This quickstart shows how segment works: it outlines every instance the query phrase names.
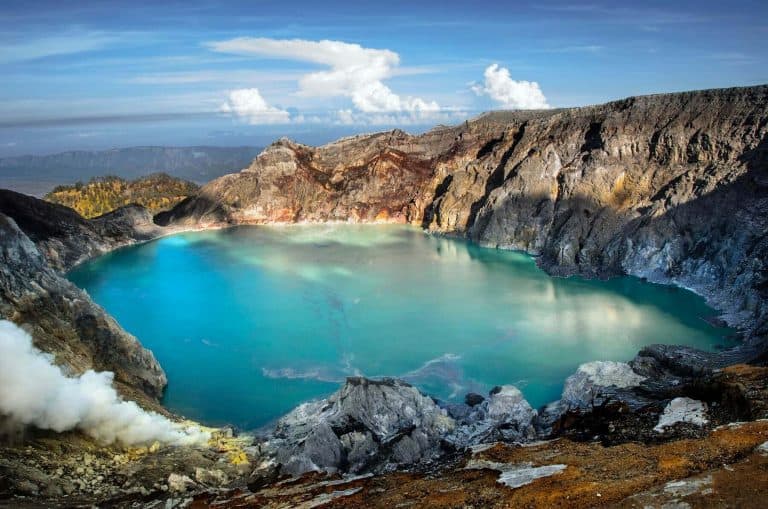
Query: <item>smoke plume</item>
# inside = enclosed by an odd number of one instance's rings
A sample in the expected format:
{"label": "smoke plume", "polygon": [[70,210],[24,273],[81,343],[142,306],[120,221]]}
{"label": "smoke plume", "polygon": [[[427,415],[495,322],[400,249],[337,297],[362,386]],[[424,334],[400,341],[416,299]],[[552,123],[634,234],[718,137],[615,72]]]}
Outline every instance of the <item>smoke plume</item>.
{"label": "smoke plume", "polygon": [[210,435],[196,427],[185,427],[157,413],[145,411],[134,402],[122,400],[112,385],[114,373],[89,370],[77,377],[67,377],[59,366],[53,365],[53,358],[34,347],[30,335],[10,321],[0,320],[0,415],[19,423],[60,432],[77,429],[99,441],[108,444],[118,442],[124,445],[148,444],[157,441],[167,444],[180,445],[203,444]]}

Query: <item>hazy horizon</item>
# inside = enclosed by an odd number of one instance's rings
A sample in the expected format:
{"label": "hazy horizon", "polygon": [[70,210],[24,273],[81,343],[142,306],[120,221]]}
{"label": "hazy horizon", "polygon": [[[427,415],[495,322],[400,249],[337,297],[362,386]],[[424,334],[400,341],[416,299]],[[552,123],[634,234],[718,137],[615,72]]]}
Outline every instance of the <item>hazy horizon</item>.
{"label": "hazy horizon", "polygon": [[417,134],[437,124],[456,124],[487,110],[571,107],[600,103],[635,95],[762,84],[768,82],[763,49],[768,41],[768,3],[745,0],[726,5],[714,1],[648,2],[641,6],[597,0],[588,4],[561,1],[494,3],[398,2],[383,4],[333,2],[321,5],[301,1],[288,4],[199,0],[183,2],[101,1],[62,2],[56,1],[5,1],[0,22],[0,56],[5,78],[0,85],[0,157],[141,146],[265,146],[283,135],[314,146],[343,136],[398,127]]}

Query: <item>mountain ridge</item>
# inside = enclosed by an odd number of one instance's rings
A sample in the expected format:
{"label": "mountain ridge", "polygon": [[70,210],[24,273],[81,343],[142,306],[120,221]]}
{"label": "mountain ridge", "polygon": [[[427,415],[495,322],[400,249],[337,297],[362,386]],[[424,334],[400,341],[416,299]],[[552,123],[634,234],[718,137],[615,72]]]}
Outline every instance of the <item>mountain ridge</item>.
{"label": "mountain ridge", "polygon": [[162,172],[198,183],[203,183],[219,176],[245,167],[263,149],[259,147],[247,146],[230,147],[202,146],[174,147],[167,146],[139,146],[102,150],[77,150],[44,155],[25,155],[0,158],[0,186],[40,197],[57,185],[65,185],[105,175],[113,175],[129,179],[135,179],[149,174]]}

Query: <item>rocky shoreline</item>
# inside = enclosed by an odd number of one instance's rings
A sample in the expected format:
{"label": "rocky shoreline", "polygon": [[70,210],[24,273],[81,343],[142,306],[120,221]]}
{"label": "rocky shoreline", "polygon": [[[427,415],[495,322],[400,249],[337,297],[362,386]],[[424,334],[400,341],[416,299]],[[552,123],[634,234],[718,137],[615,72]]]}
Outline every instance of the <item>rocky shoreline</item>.
{"label": "rocky shoreline", "polygon": [[[167,379],[153,355],[61,274],[76,264],[119,247],[184,230],[248,224],[337,221],[368,222],[409,222],[436,233],[465,236],[483,245],[527,251],[551,274],[602,277],[627,274],[692,288],[724,312],[723,319],[740,330],[745,342],[735,349],[710,354],[683,347],[652,345],[628,363],[595,362],[583,365],[566,382],[561,401],[533,410],[514,386],[500,386],[487,395],[468,395],[464,405],[448,405],[434,400],[401,380],[351,378],[330,398],[304,404],[282,418],[267,435],[256,438],[218,432],[207,448],[155,446],[134,452],[96,445],[77,435],[25,430],[0,448],[0,503],[22,504],[45,500],[72,505],[95,502],[124,505],[208,503],[270,505],[290,503],[382,506],[398,492],[398,485],[374,492],[407,471],[399,487],[428,481],[452,483],[457,475],[487,480],[490,471],[501,472],[502,486],[478,487],[478,500],[501,505],[542,485],[537,478],[572,479],[573,462],[543,463],[542,456],[523,465],[499,458],[524,454],[519,444],[556,440],[532,447],[537,451],[556,450],[563,439],[588,444],[585,454],[601,455],[600,447],[640,442],[660,449],[687,439],[691,448],[707,448],[723,434],[736,441],[747,436],[728,460],[740,462],[768,439],[768,426],[718,428],[733,422],[768,419],[768,370],[738,363],[766,364],[768,326],[768,86],[632,98],[595,107],[553,111],[490,113],[456,127],[440,127],[418,137],[399,131],[347,138],[317,149],[281,139],[258,156],[250,168],[208,183],[198,195],[154,217],[141,207],[130,206],[88,221],[68,209],[9,191],[0,192],[0,317],[23,325],[39,348],[75,375],[90,369],[114,371],[118,392],[148,409],[168,414],[158,403]],[[617,503],[669,480],[660,467],[654,482],[617,489],[612,498],[582,500],[579,504]],[[717,465],[710,459],[673,472],[682,477],[698,474]],[[99,460],[91,475],[75,466],[85,451]],[[420,504],[444,506],[437,496]],[[550,500],[533,498],[528,503],[545,506]],[[74,467],[59,475],[57,463]],[[93,480],[80,485],[77,475]]]}

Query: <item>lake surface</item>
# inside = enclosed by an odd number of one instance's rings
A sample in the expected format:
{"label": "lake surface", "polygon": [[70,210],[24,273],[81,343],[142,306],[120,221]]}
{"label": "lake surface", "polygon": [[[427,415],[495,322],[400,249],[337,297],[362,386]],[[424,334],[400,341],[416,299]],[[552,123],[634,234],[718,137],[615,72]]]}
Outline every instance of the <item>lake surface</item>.
{"label": "lake surface", "polygon": [[684,344],[710,350],[727,344],[730,330],[711,327],[703,320],[716,314],[696,294],[677,288],[651,284],[627,277],[603,281],[548,277],[528,255],[479,247],[466,242],[427,235],[416,229],[394,225],[366,226],[245,227],[177,235],[116,251],[78,267],[68,275],[154,353],[170,379],[164,401],[171,410],[212,425],[229,423],[247,429],[265,425],[306,400],[331,394],[348,375],[401,376],[437,398],[459,400],[469,391],[485,393],[496,384],[516,384],[535,407],[559,398],[563,382],[581,363],[593,360],[630,360],[643,345],[654,343]]}

